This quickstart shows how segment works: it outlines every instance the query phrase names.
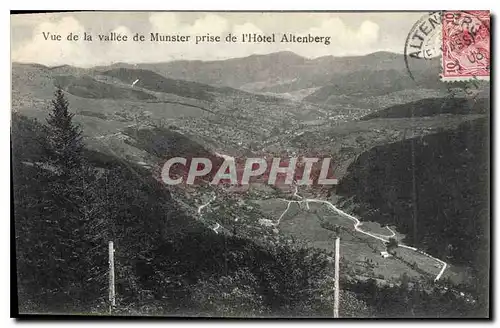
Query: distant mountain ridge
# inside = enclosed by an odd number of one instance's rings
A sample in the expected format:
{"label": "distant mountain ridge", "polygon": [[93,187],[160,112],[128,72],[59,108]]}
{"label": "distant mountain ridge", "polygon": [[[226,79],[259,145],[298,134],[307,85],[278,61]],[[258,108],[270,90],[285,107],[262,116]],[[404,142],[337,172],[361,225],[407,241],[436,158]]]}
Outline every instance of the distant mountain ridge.
{"label": "distant mountain ridge", "polygon": [[444,90],[447,86],[439,80],[440,63],[438,58],[427,60],[405,58],[402,54],[381,51],[361,56],[349,56],[343,57],[325,56],[312,59],[305,58],[289,51],[212,61],[194,61],[184,60],[161,63],[151,63],[133,64],[119,63],[104,67],[95,67],[96,71],[120,68],[129,68],[149,70],[168,78],[190,81],[219,87],[224,86],[252,92],[282,95],[299,100],[303,99],[310,102],[325,104],[326,103],[334,104],[338,101],[330,97],[340,95],[349,97],[370,96],[379,96],[407,90]]}
{"label": "distant mountain ridge", "polygon": [[[370,69],[393,69],[395,65],[402,69],[404,68],[404,59],[402,55],[388,52],[378,52],[363,56],[352,56],[342,57],[326,56],[310,59],[298,55],[289,51],[260,55],[253,55],[245,57],[213,61],[183,60],[160,63],[147,63],[133,64],[119,63],[108,66],[105,68],[136,68],[150,70],[173,79],[180,79],[218,86],[229,86],[239,88],[251,83],[266,81],[273,83],[281,81],[287,90],[295,90],[324,85],[330,81],[335,74],[342,74]],[[261,91],[271,91],[263,87]],[[105,67],[96,67],[97,71]]]}
{"label": "distant mountain ridge", "polygon": [[[439,59],[427,60],[410,59],[409,67],[415,80],[410,77],[404,55],[395,53],[381,51],[361,56],[349,56],[343,57],[325,56],[312,59],[306,58],[289,51],[266,54],[256,54],[245,57],[212,61],[190,60],[180,60],[167,62],[130,64],[125,62],[85,69],[76,68],[66,65],[50,68],[49,70],[80,72],[93,72],[98,74],[119,69],[130,69],[151,71],[168,79],[189,81],[217,87],[230,87],[250,92],[284,94],[302,90],[317,90],[307,97],[307,101],[325,103],[331,94],[355,95],[366,92],[370,95],[378,95],[403,90],[425,88],[430,89],[441,88],[444,84],[439,81]],[[306,92],[305,96],[312,92]]]}

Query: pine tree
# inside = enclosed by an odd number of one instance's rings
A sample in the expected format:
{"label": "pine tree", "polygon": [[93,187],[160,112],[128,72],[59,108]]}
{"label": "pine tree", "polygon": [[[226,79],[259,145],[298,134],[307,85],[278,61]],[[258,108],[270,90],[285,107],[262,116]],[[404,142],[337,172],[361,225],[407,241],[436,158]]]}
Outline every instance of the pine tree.
{"label": "pine tree", "polygon": [[52,238],[48,241],[53,259],[50,266],[53,273],[53,278],[61,288],[60,292],[66,294],[75,302],[74,306],[79,307],[89,296],[88,283],[89,275],[92,264],[89,257],[92,244],[88,226],[98,210],[95,205],[95,187],[96,181],[93,168],[84,158],[84,146],[81,128],[73,122],[73,115],[69,110],[69,104],[62,90],[57,88],[52,103],[52,109],[47,120],[48,128],[46,155],[46,171],[50,171],[53,175],[47,187],[51,195],[53,210],[47,222],[52,222],[51,226],[45,227],[51,230]]}
{"label": "pine tree", "polygon": [[69,112],[69,105],[62,90],[59,87],[55,93],[55,98],[52,102],[52,111],[49,115],[47,122],[49,126],[48,149],[48,163],[59,176],[69,177],[74,172],[82,169],[83,159],[83,147],[82,132],[79,126],[73,123],[73,114]]}

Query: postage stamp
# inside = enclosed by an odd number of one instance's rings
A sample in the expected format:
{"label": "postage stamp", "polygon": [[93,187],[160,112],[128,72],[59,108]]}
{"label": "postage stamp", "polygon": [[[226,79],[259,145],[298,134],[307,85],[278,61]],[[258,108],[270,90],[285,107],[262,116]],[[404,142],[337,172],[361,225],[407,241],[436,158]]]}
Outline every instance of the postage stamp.
{"label": "postage stamp", "polygon": [[442,72],[441,79],[444,81],[455,81],[475,79],[485,80],[489,80],[490,70],[490,15],[489,11],[448,11],[443,13],[442,22]]}

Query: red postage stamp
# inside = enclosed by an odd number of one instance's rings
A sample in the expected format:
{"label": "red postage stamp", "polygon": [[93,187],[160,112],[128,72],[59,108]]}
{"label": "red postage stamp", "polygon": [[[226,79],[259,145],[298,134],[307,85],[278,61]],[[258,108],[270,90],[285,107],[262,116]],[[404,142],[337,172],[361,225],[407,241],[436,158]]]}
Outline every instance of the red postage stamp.
{"label": "red postage stamp", "polygon": [[474,79],[489,80],[490,72],[490,11],[445,11],[442,17],[442,69],[441,80],[446,81],[469,80]]}

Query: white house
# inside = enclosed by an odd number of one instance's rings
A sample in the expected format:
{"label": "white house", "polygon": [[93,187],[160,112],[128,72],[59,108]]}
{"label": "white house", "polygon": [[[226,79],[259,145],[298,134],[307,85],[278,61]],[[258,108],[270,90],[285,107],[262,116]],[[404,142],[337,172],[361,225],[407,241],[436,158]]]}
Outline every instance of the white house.
{"label": "white house", "polygon": [[387,251],[383,251],[381,253],[380,251],[380,255],[384,258],[387,258],[391,256]]}

